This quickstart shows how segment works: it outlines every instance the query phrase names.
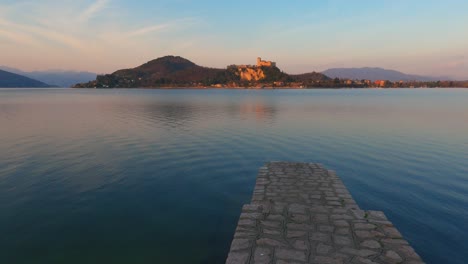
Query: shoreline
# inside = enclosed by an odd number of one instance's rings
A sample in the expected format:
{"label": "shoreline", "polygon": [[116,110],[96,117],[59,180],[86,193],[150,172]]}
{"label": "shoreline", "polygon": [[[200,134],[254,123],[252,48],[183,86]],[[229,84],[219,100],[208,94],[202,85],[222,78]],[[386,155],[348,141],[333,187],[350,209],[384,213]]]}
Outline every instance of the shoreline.
{"label": "shoreline", "polygon": [[72,89],[97,89],[101,90],[112,89],[137,89],[160,90],[402,90],[433,89],[467,89],[468,87],[391,87],[387,88],[369,87],[313,87],[309,88],[289,87],[266,87],[262,88],[250,87],[191,87],[117,87],[99,88],[95,87],[91,88],[87,88],[79,87],[81,88],[73,87],[69,87]]}

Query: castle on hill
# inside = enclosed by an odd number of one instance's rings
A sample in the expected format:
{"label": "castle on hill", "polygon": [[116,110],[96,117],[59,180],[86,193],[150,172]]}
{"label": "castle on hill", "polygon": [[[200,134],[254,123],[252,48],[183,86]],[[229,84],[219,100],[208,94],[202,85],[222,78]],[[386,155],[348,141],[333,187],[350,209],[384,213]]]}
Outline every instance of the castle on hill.
{"label": "castle on hill", "polygon": [[276,67],[276,62],[262,60],[260,56],[259,58],[258,56],[256,65],[229,65],[228,68],[242,69],[249,68],[253,68],[258,67],[256,68],[263,67]]}
{"label": "castle on hill", "polygon": [[258,56],[256,65],[231,65],[227,66],[227,69],[234,70],[237,76],[238,75],[242,81],[258,81],[266,78],[266,74],[263,68],[261,67],[276,67],[276,63],[271,61],[264,61],[259,57]]}
{"label": "castle on hill", "polygon": [[260,58],[262,57],[258,57],[257,60],[257,67],[263,67],[261,66],[270,67],[276,67],[276,62],[269,61],[265,61]]}

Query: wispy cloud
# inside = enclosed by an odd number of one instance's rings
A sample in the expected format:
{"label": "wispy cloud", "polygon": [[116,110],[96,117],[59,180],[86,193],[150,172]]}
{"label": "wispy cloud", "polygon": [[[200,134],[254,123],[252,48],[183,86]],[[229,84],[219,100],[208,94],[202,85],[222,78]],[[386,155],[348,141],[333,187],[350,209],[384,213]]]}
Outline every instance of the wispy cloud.
{"label": "wispy cloud", "polygon": [[92,4],[85,10],[79,15],[79,20],[82,21],[87,21],[91,18],[97,13],[106,7],[110,0],[97,0]]}
{"label": "wispy cloud", "polygon": [[[203,22],[197,17],[184,17],[168,16],[160,13],[149,18],[134,18],[130,24],[128,19],[135,15],[122,5],[121,1],[103,0],[88,0],[88,5],[83,6],[79,1],[67,1],[57,4],[56,0],[46,0],[39,2],[27,0],[10,3],[0,3],[0,44],[2,48],[1,53],[16,55],[5,57],[3,63],[20,68],[31,69],[42,69],[59,65],[72,69],[103,71],[112,70],[133,65],[150,58],[168,53],[178,53],[187,50],[194,43],[188,43],[188,39],[193,33],[186,30]],[[31,15],[24,15],[24,10],[33,10]],[[102,59],[90,64],[97,56]],[[31,55],[40,59],[31,60]]]}
{"label": "wispy cloud", "polygon": [[13,42],[18,45],[28,45],[37,44],[38,42],[33,38],[29,36],[29,35],[2,29],[0,27],[0,38],[4,38],[8,40]]}
{"label": "wispy cloud", "polygon": [[24,25],[12,22],[4,19],[0,19],[0,25],[7,27],[15,32],[8,34],[8,32],[4,30],[3,33],[6,36],[22,44],[33,44],[37,41],[32,37],[35,37],[43,38],[56,43],[72,48],[79,49],[83,49],[84,47],[83,43],[77,38],[72,36],[43,27],[38,26]]}
{"label": "wispy cloud", "polygon": [[188,18],[182,18],[170,21],[169,22],[155,25],[147,26],[137,29],[134,30],[128,33],[127,36],[132,37],[136,36],[140,36],[158,32],[167,31],[170,29],[174,30],[177,29],[181,29],[195,24],[198,20],[196,18],[190,17],[186,17]]}
{"label": "wispy cloud", "polygon": [[133,31],[128,33],[128,36],[138,36],[148,34],[148,33],[159,32],[166,29],[170,27],[170,25],[168,24],[159,24],[161,25],[156,25],[144,27]]}

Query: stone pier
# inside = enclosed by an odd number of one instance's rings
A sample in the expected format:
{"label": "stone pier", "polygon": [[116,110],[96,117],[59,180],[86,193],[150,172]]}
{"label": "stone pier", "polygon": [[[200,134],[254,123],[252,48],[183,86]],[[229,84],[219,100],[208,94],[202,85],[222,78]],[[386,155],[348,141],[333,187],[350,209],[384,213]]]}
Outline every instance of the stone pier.
{"label": "stone pier", "polygon": [[226,263],[230,264],[263,263],[312,263],[329,264],[360,263],[364,264],[383,263],[422,263],[424,262],[381,211],[365,211],[360,209],[340,179],[335,173],[318,164],[305,163],[271,162],[260,168],[251,203],[243,206],[242,211]]}

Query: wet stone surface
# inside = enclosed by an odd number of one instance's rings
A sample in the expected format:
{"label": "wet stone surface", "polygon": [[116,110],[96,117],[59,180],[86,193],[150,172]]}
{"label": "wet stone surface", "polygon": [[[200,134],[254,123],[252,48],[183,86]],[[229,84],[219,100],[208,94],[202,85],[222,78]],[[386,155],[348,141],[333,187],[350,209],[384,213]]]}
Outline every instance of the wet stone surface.
{"label": "wet stone surface", "polygon": [[262,263],[378,263],[422,263],[424,262],[381,211],[364,211],[360,209],[342,182],[333,171],[329,171],[319,164],[279,162],[271,162],[260,168],[251,203],[243,206],[226,263],[231,264]]}

